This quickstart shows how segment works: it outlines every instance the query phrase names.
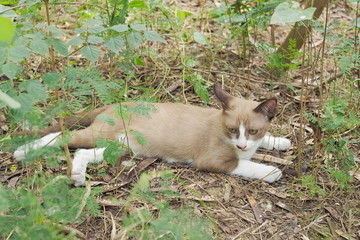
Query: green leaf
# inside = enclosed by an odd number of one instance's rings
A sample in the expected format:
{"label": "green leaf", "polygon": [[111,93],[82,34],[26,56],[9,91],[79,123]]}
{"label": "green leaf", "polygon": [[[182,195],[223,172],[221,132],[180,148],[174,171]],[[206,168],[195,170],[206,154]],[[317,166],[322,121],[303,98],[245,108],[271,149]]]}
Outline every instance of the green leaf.
{"label": "green leaf", "polygon": [[120,155],[122,155],[127,149],[127,147],[117,141],[111,141],[101,138],[100,138],[96,140],[96,146],[100,148],[106,148],[103,154],[104,156],[105,161],[109,163],[114,166],[116,163]]}
{"label": "green leaf", "polygon": [[149,40],[150,41],[156,41],[166,43],[166,39],[165,41],[157,32],[150,30],[146,31],[144,31],[144,35],[145,39]]}
{"label": "green leaf", "polygon": [[136,32],[132,32],[128,35],[127,40],[128,42],[132,48],[135,48],[139,46],[142,42],[142,35]]}
{"label": "green leaf", "polygon": [[297,2],[291,1],[293,2],[284,2],[278,5],[275,10],[274,13],[271,18],[271,24],[290,23],[306,20],[311,20],[316,8],[308,8],[304,10],[300,9],[300,4]]}
{"label": "green leaf", "polygon": [[27,91],[33,98],[38,100],[41,101],[45,101],[47,97],[47,93],[45,87],[37,80],[30,80],[32,81],[28,81],[27,87]]}
{"label": "green leaf", "polygon": [[98,58],[100,55],[100,49],[96,46],[86,45],[88,46],[83,47],[80,51],[81,53],[84,57],[92,62],[95,62]]}
{"label": "green leaf", "polygon": [[111,115],[105,114],[99,114],[96,118],[106,123],[111,126],[114,126],[116,123],[114,119]]}
{"label": "green leaf", "polygon": [[119,25],[115,25],[110,28],[118,32],[119,32],[119,33],[128,31],[129,27],[128,29],[128,25],[124,24],[117,24]]}
{"label": "green leaf", "polygon": [[104,46],[110,50],[115,53],[117,53],[124,47],[125,43],[124,39],[118,36],[119,37],[113,37],[106,40],[105,41]]}
{"label": "green leaf", "polygon": [[192,68],[196,66],[197,65],[197,61],[193,58],[186,57],[185,60],[185,65],[188,67]]}
{"label": "green leaf", "polygon": [[148,143],[143,134],[139,132],[134,130],[130,130],[129,133],[130,133],[134,135],[135,135],[136,138],[138,143],[143,146],[147,146],[148,144]]}
{"label": "green leaf", "polygon": [[[16,15],[15,11],[11,10],[8,10],[10,7],[2,5],[0,5],[0,12],[4,12],[0,15],[3,17],[8,18],[13,18],[17,17],[17,13]],[[10,5],[14,4],[12,2],[8,2],[9,6]],[[3,4],[5,3],[0,3]],[[6,9],[6,13],[5,11]]]}
{"label": "green leaf", "polygon": [[26,58],[30,56],[30,54],[28,50],[25,46],[17,45],[16,46],[9,49],[9,60],[16,62],[20,62],[24,60],[24,58]]}
{"label": "green leaf", "polygon": [[148,9],[148,7],[144,0],[134,0],[130,2],[129,5],[130,8]]}
{"label": "green leaf", "polygon": [[[7,45],[6,42],[0,42],[0,66],[2,66],[3,63],[5,62],[7,59],[8,58],[8,48],[7,48]],[[0,70],[1,70],[1,67],[0,67]],[[1,74],[1,71],[0,71],[0,74]]]}
{"label": "green leaf", "polygon": [[[5,93],[0,90],[0,101],[4,102],[7,105],[11,108],[12,108],[16,109],[21,107],[20,103],[9,96]],[[1,203],[1,199],[0,201]]]}
{"label": "green leaf", "polygon": [[67,56],[68,54],[68,48],[67,44],[62,41],[63,40],[57,39],[53,39],[53,41],[54,49],[59,53],[64,56]]}
{"label": "green leaf", "polygon": [[138,57],[134,59],[134,63],[137,65],[141,66],[145,66],[145,63]]}
{"label": "green leaf", "polygon": [[120,118],[118,119],[130,120],[130,116],[128,108],[126,105],[123,105],[119,103],[114,105],[114,109],[115,117]]}
{"label": "green leaf", "polygon": [[46,29],[48,29],[48,31],[50,31],[52,35],[52,37],[59,37],[63,35],[64,33],[60,30],[54,26],[50,26]]}
{"label": "green leaf", "polygon": [[0,16],[0,24],[1,28],[0,33],[0,41],[10,41],[13,39],[15,32],[15,26],[13,22],[9,19],[2,16]]}
{"label": "green leaf", "polygon": [[21,104],[21,107],[13,111],[20,113],[21,118],[24,115],[21,115],[27,113],[31,110],[33,103],[33,99],[30,95],[26,93],[23,93],[18,96],[14,97],[13,98]]}
{"label": "green leaf", "polygon": [[44,39],[45,35],[43,32],[35,32],[33,33],[25,34],[24,37],[26,38],[37,39],[39,40]]}
{"label": "green leaf", "polygon": [[204,35],[202,33],[198,32],[194,32],[194,40],[198,43],[204,45],[210,45],[208,41]]}
{"label": "green leaf", "polygon": [[140,31],[144,31],[146,28],[146,24],[133,24],[135,25],[131,25],[131,27],[133,30]]}
{"label": "green leaf", "polygon": [[103,42],[104,41],[102,37],[94,36],[96,35],[90,35],[88,38],[88,42],[92,44],[98,44]]}
{"label": "green leaf", "polygon": [[53,90],[59,87],[60,77],[61,79],[61,74],[57,72],[48,72],[43,75],[42,78],[49,89]]}
{"label": "green leaf", "polygon": [[85,33],[86,31],[86,29],[82,27],[78,27],[80,28],[77,28],[73,31],[78,34]]}
{"label": "green leaf", "polygon": [[201,99],[207,103],[209,102],[209,94],[207,89],[206,86],[199,81],[195,81],[193,84],[195,92]]}
{"label": "green leaf", "polygon": [[11,62],[8,62],[2,66],[2,70],[3,74],[5,74],[10,80],[14,79],[16,75],[20,73],[22,71],[23,67],[17,65]]}
{"label": "green leaf", "polygon": [[209,95],[208,91],[208,87],[205,80],[204,79],[200,74],[196,73],[194,74],[189,74],[185,76],[187,80],[191,83],[194,88],[195,93],[204,101],[207,103],[208,103],[210,98]]}
{"label": "green leaf", "polygon": [[136,102],[136,106],[134,107],[129,107],[127,111],[135,114],[144,116],[147,118],[151,118],[150,112],[151,113],[157,112],[157,110],[155,106],[151,103],[143,102],[138,101],[140,102]]}
{"label": "green leaf", "polygon": [[187,18],[185,17],[192,15],[192,13],[190,12],[179,9],[176,9],[175,16],[179,18],[183,21]]}
{"label": "green leaf", "polygon": [[106,30],[106,28],[105,28],[101,25],[97,26],[94,26],[90,27],[88,31],[90,32],[88,33],[93,33],[95,34],[100,33]]}
{"label": "green leaf", "polygon": [[36,28],[41,28],[39,29],[47,27],[47,24],[44,22],[42,22],[37,24],[33,27]]}
{"label": "green leaf", "polygon": [[[102,22],[98,20],[90,20],[83,25],[86,26],[88,32],[91,33],[99,33],[106,30],[106,28],[104,28]],[[81,29],[80,31],[82,31]]]}
{"label": "green leaf", "polygon": [[76,36],[76,37],[71,38],[68,43],[68,45],[80,45],[84,43],[84,41],[80,36]]}
{"label": "green leaf", "polygon": [[30,44],[30,49],[36,53],[40,53],[39,54],[48,56],[49,54],[49,47],[47,41],[39,39],[33,39]]}
{"label": "green leaf", "polygon": [[6,92],[14,88],[14,84],[13,81],[4,81],[0,82],[0,89],[5,92]]}

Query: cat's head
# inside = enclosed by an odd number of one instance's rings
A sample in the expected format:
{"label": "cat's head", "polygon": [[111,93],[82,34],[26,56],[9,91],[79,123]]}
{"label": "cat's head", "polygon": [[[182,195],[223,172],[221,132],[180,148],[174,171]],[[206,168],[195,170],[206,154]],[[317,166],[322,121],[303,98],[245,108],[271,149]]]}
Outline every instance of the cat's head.
{"label": "cat's head", "polygon": [[261,103],[253,101],[245,100],[235,97],[222,90],[220,86],[216,85],[214,87],[215,94],[221,103],[223,110],[223,128],[226,134],[234,145],[240,150],[243,151],[253,150],[259,147],[264,137],[270,126],[270,121],[272,120],[276,113],[277,100],[274,98],[267,100]]}

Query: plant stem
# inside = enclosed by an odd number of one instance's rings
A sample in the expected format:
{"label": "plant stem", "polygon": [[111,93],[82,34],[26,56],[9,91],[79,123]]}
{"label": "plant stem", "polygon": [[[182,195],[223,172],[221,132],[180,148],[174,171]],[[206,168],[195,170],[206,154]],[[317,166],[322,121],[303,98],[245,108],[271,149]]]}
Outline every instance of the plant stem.
{"label": "plant stem", "polygon": [[[67,162],[67,175],[71,176],[72,163],[69,148],[67,144],[64,145],[64,150]],[[56,69],[55,65],[55,63],[56,65],[54,48],[53,43],[50,47],[51,65],[51,69],[52,71],[56,71]],[[49,27],[51,23],[50,19],[49,6],[49,0],[44,0],[44,2],[46,13],[47,24]],[[59,118],[60,127],[61,129],[61,133],[62,137],[64,136],[65,128],[64,116],[62,114]],[[56,89],[55,90],[55,96],[58,103],[60,103],[61,99],[60,98],[59,89],[61,89],[61,82],[59,82],[60,87]],[[50,38],[51,36],[51,32],[49,32]]]}

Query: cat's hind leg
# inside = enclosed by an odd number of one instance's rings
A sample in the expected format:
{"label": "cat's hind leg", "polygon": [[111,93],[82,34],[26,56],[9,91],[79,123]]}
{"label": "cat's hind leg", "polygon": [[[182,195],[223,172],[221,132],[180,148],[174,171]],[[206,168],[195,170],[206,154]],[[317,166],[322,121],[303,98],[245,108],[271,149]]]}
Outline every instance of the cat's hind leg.
{"label": "cat's hind leg", "polygon": [[16,149],[13,155],[14,155],[14,157],[17,161],[21,161],[25,159],[26,157],[27,152],[29,152],[31,150],[36,150],[46,146],[55,146],[58,142],[60,133],[62,132],[57,132],[55,133],[51,133],[41,138],[24,145],[21,146]]}
{"label": "cat's hind leg", "polygon": [[260,147],[261,148],[269,150],[276,149],[282,151],[284,151],[290,148],[291,146],[291,142],[289,139],[281,137],[276,137],[266,134],[268,135],[265,135],[261,144]]}

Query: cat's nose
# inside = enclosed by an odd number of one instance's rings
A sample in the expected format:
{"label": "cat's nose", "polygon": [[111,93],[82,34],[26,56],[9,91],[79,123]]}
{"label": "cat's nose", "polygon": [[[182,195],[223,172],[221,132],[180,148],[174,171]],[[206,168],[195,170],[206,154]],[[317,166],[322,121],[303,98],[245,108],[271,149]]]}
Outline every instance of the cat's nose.
{"label": "cat's nose", "polygon": [[244,150],[247,146],[245,145],[237,145],[236,144],[237,148]]}

